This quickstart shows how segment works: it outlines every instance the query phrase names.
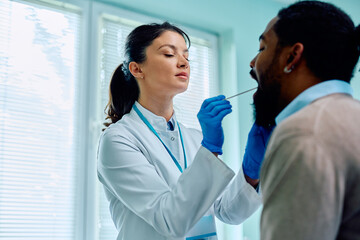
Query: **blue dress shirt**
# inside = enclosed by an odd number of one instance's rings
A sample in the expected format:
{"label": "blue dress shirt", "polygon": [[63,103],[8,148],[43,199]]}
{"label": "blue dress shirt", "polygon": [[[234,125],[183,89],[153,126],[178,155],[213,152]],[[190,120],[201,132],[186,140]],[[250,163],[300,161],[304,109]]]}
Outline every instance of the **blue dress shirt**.
{"label": "blue dress shirt", "polygon": [[288,117],[306,106],[312,102],[320,98],[331,94],[338,93],[343,93],[351,95],[353,94],[353,90],[349,83],[339,80],[329,80],[322,82],[311,87],[307,89],[301,93],[281,111],[275,119],[276,125],[278,125],[282,121]]}

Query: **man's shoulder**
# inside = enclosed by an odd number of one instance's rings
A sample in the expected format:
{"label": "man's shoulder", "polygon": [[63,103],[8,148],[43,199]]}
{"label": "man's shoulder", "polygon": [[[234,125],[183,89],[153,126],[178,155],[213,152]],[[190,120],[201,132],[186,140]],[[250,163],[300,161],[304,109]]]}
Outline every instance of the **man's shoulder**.
{"label": "man's shoulder", "polygon": [[300,143],[304,144],[306,143],[313,144],[320,148],[326,149],[329,153],[339,151],[339,149],[348,149],[348,146],[351,146],[360,141],[360,131],[358,131],[358,124],[360,121],[360,102],[345,94],[334,94],[315,101],[292,115],[280,123],[275,129],[271,137],[268,147],[273,150],[284,144],[288,147],[292,148],[296,148]]}
{"label": "man's shoulder", "polygon": [[332,125],[335,124],[344,124],[348,119],[352,121],[357,118],[360,118],[360,101],[357,100],[348,95],[344,94],[333,94],[328,96],[318,99],[302,109],[290,116],[279,124],[278,129],[283,131],[290,132],[296,132],[306,134],[313,133],[314,128],[329,127],[328,124]]}

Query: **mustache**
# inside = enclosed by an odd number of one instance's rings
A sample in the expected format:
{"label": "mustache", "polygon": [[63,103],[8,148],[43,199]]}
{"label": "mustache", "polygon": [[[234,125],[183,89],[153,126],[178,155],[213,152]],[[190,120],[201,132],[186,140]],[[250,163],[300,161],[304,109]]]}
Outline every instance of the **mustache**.
{"label": "mustache", "polygon": [[252,68],[249,73],[250,73],[251,77],[253,78],[257,81],[258,81],[254,68]]}

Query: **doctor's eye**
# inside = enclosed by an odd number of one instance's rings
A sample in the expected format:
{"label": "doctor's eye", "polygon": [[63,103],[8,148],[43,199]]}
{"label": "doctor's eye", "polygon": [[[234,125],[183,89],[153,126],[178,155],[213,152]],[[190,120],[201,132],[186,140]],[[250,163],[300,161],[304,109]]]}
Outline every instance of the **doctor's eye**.
{"label": "doctor's eye", "polygon": [[173,57],[175,55],[169,54],[163,54],[167,57]]}
{"label": "doctor's eye", "polygon": [[258,52],[262,52],[265,48],[266,47],[263,47],[259,49]]}

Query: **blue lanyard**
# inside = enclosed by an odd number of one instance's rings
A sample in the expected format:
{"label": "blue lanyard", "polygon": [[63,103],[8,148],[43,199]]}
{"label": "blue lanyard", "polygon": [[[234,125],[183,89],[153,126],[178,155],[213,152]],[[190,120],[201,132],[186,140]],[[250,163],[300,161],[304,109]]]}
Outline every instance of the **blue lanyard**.
{"label": "blue lanyard", "polygon": [[[136,112],[141,119],[149,128],[157,137],[161,142],[166,149],[181,173],[183,172],[183,170],[179,163],[174,156],[170,150],[165,144],[160,137],[156,131],[148,121],[146,118],[140,111],[134,103],[133,107]],[[180,127],[178,121],[177,123],[180,137],[183,150],[184,158],[184,164],[185,170],[187,167],[187,163],[184,145]]]}

